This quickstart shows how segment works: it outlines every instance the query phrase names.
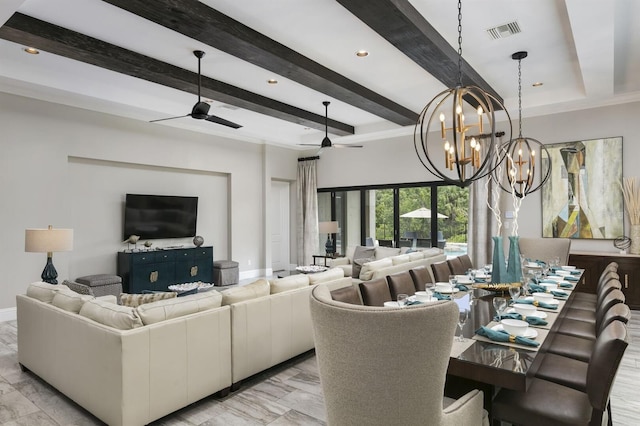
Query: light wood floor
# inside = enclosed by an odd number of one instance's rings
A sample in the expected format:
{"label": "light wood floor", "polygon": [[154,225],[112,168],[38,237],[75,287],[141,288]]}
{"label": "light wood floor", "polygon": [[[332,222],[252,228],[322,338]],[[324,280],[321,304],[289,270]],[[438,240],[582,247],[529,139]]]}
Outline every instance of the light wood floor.
{"label": "light wood floor", "polygon": [[[247,382],[240,390],[223,399],[210,397],[157,421],[153,425],[207,426],[212,425],[272,425],[276,426],[295,425],[325,425],[323,398],[314,355],[311,352],[261,374]],[[100,421],[32,374],[21,372],[17,364],[16,321],[0,323],[0,425],[101,425]],[[614,426],[635,426],[640,424],[640,399],[637,394],[640,381],[640,311],[633,311],[630,326],[631,342],[622,361],[611,396]]]}

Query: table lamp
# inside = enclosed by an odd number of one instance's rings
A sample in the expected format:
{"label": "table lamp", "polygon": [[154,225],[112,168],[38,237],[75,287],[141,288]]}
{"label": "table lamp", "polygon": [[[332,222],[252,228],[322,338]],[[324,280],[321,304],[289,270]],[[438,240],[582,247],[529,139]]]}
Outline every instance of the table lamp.
{"label": "table lamp", "polygon": [[52,262],[52,252],[71,251],[73,247],[73,229],[53,229],[51,225],[47,229],[25,229],[25,252],[47,252],[47,262],[41,276],[42,281],[52,284],[57,284],[57,272]]}
{"label": "table lamp", "polygon": [[338,232],[338,221],[329,221],[327,222],[319,222],[319,233],[327,233],[327,240],[325,244],[326,253],[328,256],[335,254],[335,247],[331,237],[333,233],[334,234]]}

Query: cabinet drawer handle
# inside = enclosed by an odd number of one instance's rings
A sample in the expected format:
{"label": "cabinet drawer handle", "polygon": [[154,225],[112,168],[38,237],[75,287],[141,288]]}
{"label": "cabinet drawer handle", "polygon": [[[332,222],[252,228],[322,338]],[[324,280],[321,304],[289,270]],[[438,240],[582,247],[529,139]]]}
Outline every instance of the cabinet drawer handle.
{"label": "cabinet drawer handle", "polygon": [[152,271],[150,274],[149,279],[152,283],[157,281],[158,279],[159,274],[158,271]]}
{"label": "cabinet drawer handle", "polygon": [[196,265],[197,266],[192,266],[190,269],[190,273],[191,277],[193,277],[197,276],[198,272],[198,266]]}
{"label": "cabinet drawer handle", "polygon": [[628,289],[628,274],[625,274],[625,289]]}

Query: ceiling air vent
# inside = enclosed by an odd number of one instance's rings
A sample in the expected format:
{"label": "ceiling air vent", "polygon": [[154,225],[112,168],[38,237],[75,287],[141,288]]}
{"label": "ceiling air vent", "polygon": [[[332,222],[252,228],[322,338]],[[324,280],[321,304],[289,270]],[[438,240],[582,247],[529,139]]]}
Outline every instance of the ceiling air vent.
{"label": "ceiling air vent", "polygon": [[521,30],[517,21],[513,21],[508,23],[491,28],[486,30],[491,39],[495,40],[503,38],[517,34],[521,32]]}

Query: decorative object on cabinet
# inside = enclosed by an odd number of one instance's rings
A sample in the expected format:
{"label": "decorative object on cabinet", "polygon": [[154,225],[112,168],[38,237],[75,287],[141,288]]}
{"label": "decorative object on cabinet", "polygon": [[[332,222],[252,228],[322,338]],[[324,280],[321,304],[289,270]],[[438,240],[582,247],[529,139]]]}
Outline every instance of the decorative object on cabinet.
{"label": "decorative object on cabinet", "polygon": [[623,180],[623,184],[622,188],[626,207],[631,227],[630,234],[631,244],[628,251],[632,254],[640,254],[640,187],[635,177],[625,177]]}
{"label": "decorative object on cabinet", "polygon": [[198,281],[207,282],[213,282],[213,247],[198,247],[196,248],[188,248],[166,249],[155,251],[129,252],[118,252],[118,275],[122,277],[124,293],[140,293],[145,290],[156,291],[167,291],[169,285]]}
{"label": "decorative object on cabinet", "polygon": [[201,247],[204,242],[204,238],[201,236],[196,236],[193,238],[193,242],[196,247]]}
{"label": "decorative object on cabinet", "polygon": [[131,248],[131,244],[134,244],[134,250],[137,250],[137,242],[139,241],[140,237],[141,236],[135,235],[131,235],[123,242],[128,244],[127,248],[130,252]]}
{"label": "decorative object on cabinet", "polygon": [[50,224],[47,229],[25,229],[25,252],[43,252],[47,253],[47,261],[41,276],[42,281],[52,284],[57,284],[57,272],[52,262],[52,258],[53,252],[70,251],[73,249],[73,229],[53,229]]}
{"label": "decorative object on cabinet", "polygon": [[623,233],[623,196],[621,191],[611,191],[622,182],[622,136],[546,145],[547,150],[542,152],[542,160],[543,174],[549,166],[552,172],[549,181],[542,188],[542,203],[543,237],[559,237],[579,239],[613,239]]}
{"label": "decorative object on cabinet", "polygon": [[621,254],[626,254],[631,244],[631,240],[629,237],[625,236],[620,236],[615,239],[613,245],[617,248],[619,249]]}

